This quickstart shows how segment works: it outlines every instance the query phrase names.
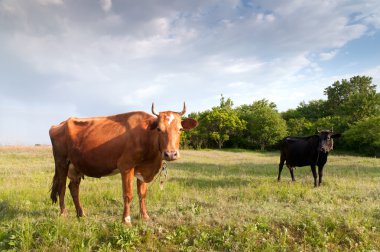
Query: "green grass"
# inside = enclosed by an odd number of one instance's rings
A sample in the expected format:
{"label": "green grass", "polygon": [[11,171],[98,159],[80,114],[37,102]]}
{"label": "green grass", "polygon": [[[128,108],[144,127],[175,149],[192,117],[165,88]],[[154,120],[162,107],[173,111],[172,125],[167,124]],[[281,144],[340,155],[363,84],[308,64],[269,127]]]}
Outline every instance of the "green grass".
{"label": "green grass", "polygon": [[96,179],[86,177],[81,186],[81,198],[87,217],[76,219],[74,206],[67,189],[66,202],[69,213],[67,217],[59,217],[59,206],[51,204],[49,191],[54,170],[53,158],[49,147],[0,147],[0,250],[27,251],[31,250],[46,251],[118,251],[122,250],[159,251],[364,251],[380,251],[380,159],[339,155],[331,155],[325,168],[324,181],[321,187],[314,189],[312,175],[309,167],[298,168],[295,172],[297,181],[292,183],[287,169],[283,169],[282,182],[276,182],[279,157],[278,152],[222,151],[207,150],[197,151],[181,151],[182,159],[168,164],[168,177],[162,191],[157,180],[149,185],[147,200],[148,210],[152,220],[145,223],[140,220],[137,195],[135,190],[132,208],[132,228],[121,225],[122,208],[120,175]]}

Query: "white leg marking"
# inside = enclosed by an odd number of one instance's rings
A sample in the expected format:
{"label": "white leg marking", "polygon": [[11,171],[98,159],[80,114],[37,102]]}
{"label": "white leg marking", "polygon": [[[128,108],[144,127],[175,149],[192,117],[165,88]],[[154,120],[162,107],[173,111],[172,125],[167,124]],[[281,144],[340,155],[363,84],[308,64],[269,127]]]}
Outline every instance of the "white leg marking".
{"label": "white leg marking", "polygon": [[124,218],[125,223],[131,223],[131,218],[132,217],[128,216]]}

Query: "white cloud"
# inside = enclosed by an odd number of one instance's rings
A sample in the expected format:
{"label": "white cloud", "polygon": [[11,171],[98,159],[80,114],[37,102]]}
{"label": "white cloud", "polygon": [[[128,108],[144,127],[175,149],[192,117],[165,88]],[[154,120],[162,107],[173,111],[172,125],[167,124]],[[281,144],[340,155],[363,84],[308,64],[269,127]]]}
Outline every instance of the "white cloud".
{"label": "white cloud", "polygon": [[380,65],[378,65],[371,68],[369,69],[364,72],[363,74],[367,76],[371,76],[373,79],[373,83],[376,84],[377,84],[377,91],[378,89],[380,93]]}
{"label": "white cloud", "polygon": [[250,84],[245,82],[239,81],[237,82],[232,82],[227,84],[227,87],[234,88],[243,87],[248,85]]}
{"label": "white cloud", "polygon": [[37,0],[38,3],[42,5],[60,5],[64,4],[63,0]]}
{"label": "white cloud", "polygon": [[112,0],[100,0],[101,8],[102,6],[103,11],[108,12],[111,10],[112,6]]}
{"label": "white cloud", "polygon": [[260,13],[256,15],[255,20],[256,22],[261,24],[263,22],[274,22],[276,19],[274,15],[272,14],[266,14]]}
{"label": "white cloud", "polygon": [[[71,112],[81,116],[113,113],[131,110],[146,110],[154,100],[161,107],[177,109],[184,99],[193,111],[199,111],[218,105],[220,94],[232,98],[237,105],[264,98],[274,101],[281,110],[297,106],[299,102],[323,97],[323,89],[342,77],[351,78],[352,72],[331,73],[324,65],[334,65],[339,52],[346,52],[346,45],[355,39],[366,39],[369,33],[376,37],[379,31],[380,4],[375,1],[271,1],[263,0],[247,3],[248,7],[238,0],[220,2],[215,0],[175,1],[169,4],[155,1],[141,1],[137,2],[104,0],[65,1],[61,0],[0,0],[0,53],[0,67],[3,71],[0,76],[1,94],[9,100],[17,101],[20,110],[15,110],[12,123],[18,115],[22,118],[28,112],[47,124],[51,124],[37,111],[41,107],[57,108],[65,112],[61,119]],[[379,67],[374,65],[366,73],[380,81]],[[31,122],[30,127],[39,132],[41,126]],[[359,64],[364,59],[356,58],[355,63]],[[0,129],[0,145],[2,140]]]}
{"label": "white cloud", "polygon": [[211,71],[216,71],[217,73],[226,74],[240,74],[244,73],[251,72],[251,73],[259,71],[264,67],[265,63],[251,58],[252,59],[239,58],[233,59],[220,55],[216,55],[218,56],[212,56],[205,61],[206,65],[206,69],[207,68]]}
{"label": "white cloud", "polygon": [[160,85],[144,85],[147,87],[138,88],[138,89],[123,97],[122,100],[123,104],[128,105],[143,105],[141,101],[150,100],[154,100],[153,98],[163,92],[165,91],[163,89],[164,87]]}
{"label": "white cloud", "polygon": [[332,50],[332,51],[320,53],[319,56],[320,60],[325,61],[331,60],[332,59],[337,55],[338,51],[339,50]]}

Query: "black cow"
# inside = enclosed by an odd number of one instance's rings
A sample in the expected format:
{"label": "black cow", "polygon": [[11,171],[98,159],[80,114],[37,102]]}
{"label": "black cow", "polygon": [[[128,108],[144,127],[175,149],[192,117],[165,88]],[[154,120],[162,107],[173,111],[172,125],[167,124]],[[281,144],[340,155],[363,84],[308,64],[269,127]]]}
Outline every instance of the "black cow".
{"label": "black cow", "polygon": [[293,181],[295,181],[293,169],[296,167],[308,166],[310,164],[314,179],[314,186],[317,187],[317,179],[316,166],[318,166],[319,181],[318,186],[322,183],[323,169],[324,166],[327,161],[328,152],[333,149],[333,138],[339,138],[342,134],[335,134],[329,130],[323,130],[325,131],[320,131],[318,135],[314,135],[306,137],[293,137],[289,136],[284,138],[281,143],[281,154],[279,168],[278,181],[280,181],[281,174],[285,160],[288,167]]}

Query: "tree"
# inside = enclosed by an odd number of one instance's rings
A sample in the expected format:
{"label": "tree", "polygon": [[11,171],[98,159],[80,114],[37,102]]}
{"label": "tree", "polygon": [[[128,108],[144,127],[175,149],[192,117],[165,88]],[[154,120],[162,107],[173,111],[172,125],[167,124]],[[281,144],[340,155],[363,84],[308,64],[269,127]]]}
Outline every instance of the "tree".
{"label": "tree", "polygon": [[308,103],[302,102],[299,105],[296,109],[290,109],[282,113],[282,117],[286,120],[287,127],[290,135],[295,136],[304,136],[316,133],[316,129],[315,124],[322,118],[326,117],[328,114],[326,108],[326,101],[319,99],[321,100],[313,100]]}
{"label": "tree", "polygon": [[338,81],[334,82],[332,86],[327,87],[324,92],[327,97],[327,105],[326,109],[330,115],[336,115],[350,118],[347,121],[355,122],[367,117],[379,115],[380,113],[380,97],[376,90],[376,85],[372,83],[372,77],[364,76],[355,76],[348,80],[344,79],[340,82]]}
{"label": "tree", "polygon": [[299,110],[295,109],[289,109],[286,111],[281,113],[282,118],[287,121],[291,119],[301,118],[303,117],[300,112]]}
{"label": "tree", "polygon": [[313,129],[313,123],[303,117],[299,118],[291,118],[286,122],[287,126],[288,134],[292,136],[305,136],[311,134],[311,132],[315,131],[315,129]]}
{"label": "tree", "polygon": [[315,121],[323,117],[328,116],[326,108],[326,101],[320,99],[318,100],[313,100],[308,103],[302,102],[300,104],[297,108],[297,110],[301,116],[310,121]]}
{"label": "tree", "polygon": [[228,97],[226,101],[224,97],[221,93],[220,104],[220,106],[219,107],[223,109],[232,109],[233,105],[233,101],[229,98]]}
{"label": "tree", "polygon": [[287,134],[286,125],[285,121],[276,110],[276,105],[264,99],[255,102],[251,105],[244,105],[238,108],[238,112],[243,120],[247,121],[247,139],[262,150],[264,150],[267,146],[275,144],[277,142]]}
{"label": "tree", "polygon": [[349,128],[343,135],[345,143],[352,149],[359,151],[359,152],[370,153],[378,157],[380,153],[380,116],[376,116],[374,117],[370,117],[358,122],[354,125]]}
{"label": "tree", "polygon": [[237,115],[236,111],[232,108],[233,104],[232,100],[229,98],[226,100],[221,94],[220,105],[211,109],[212,110],[205,111],[203,116],[200,122],[207,131],[208,133],[208,137],[217,143],[218,148],[222,148],[224,142],[229,140],[231,136],[238,135],[242,133],[246,126],[246,122],[240,119]]}
{"label": "tree", "polygon": [[244,120],[240,120],[235,111],[229,108],[214,107],[211,111],[207,111],[204,118],[202,122],[209,131],[209,137],[215,141],[218,145],[218,148],[222,148],[224,142],[230,139],[230,135],[237,135],[241,133],[245,129],[246,123]]}

